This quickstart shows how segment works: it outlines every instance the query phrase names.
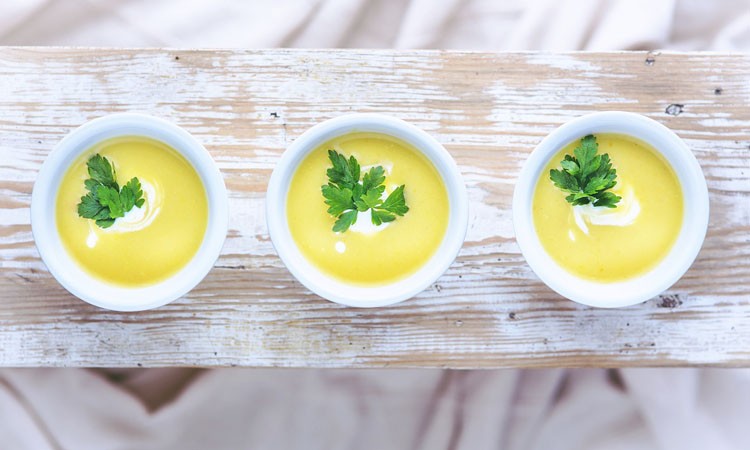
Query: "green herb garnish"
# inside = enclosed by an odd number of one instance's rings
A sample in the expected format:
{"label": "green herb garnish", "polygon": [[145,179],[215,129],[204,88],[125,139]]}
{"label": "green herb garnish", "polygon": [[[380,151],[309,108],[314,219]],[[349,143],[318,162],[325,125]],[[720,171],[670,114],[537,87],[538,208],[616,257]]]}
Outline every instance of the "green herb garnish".
{"label": "green herb garnish", "polygon": [[106,157],[96,154],[87,161],[89,179],[83,181],[88,192],[85,196],[81,197],[81,201],[77,206],[79,217],[95,220],[96,224],[102,228],[108,228],[114,223],[116,219],[122,217],[135,206],[140,207],[144,204],[143,194],[139,180],[134,177],[120,188],[116,180],[115,170]]}
{"label": "green herb garnish", "polygon": [[562,170],[556,169],[550,170],[550,178],[556,187],[571,194],[564,198],[573,205],[583,205],[591,203],[595,206],[601,206],[615,209],[621,198],[608,190],[615,186],[617,174],[613,168],[608,154],[597,155],[598,147],[595,136],[588,135],[581,139],[579,146],[574,149],[574,156],[566,154],[561,164]]}
{"label": "green herb garnish", "polygon": [[375,166],[365,173],[360,182],[360,165],[353,155],[347,160],[345,156],[333,150],[328,150],[329,158],[332,164],[331,168],[327,169],[328,184],[321,187],[325,202],[329,207],[327,212],[337,218],[333,228],[333,232],[345,232],[356,222],[358,213],[371,210],[372,223],[376,226],[386,222],[391,222],[395,220],[397,215],[402,216],[409,211],[404,198],[404,185],[400,186],[388,195],[384,201],[381,197],[385,189],[385,172],[382,166]]}

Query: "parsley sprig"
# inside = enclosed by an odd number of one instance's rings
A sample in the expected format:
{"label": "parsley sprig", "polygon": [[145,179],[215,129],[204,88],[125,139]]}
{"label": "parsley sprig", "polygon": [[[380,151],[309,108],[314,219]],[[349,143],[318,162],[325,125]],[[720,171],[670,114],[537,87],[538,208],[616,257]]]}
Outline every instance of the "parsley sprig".
{"label": "parsley sprig", "polygon": [[591,203],[595,206],[614,208],[622,198],[607,190],[615,186],[617,174],[607,154],[597,155],[598,144],[594,135],[588,135],[581,139],[579,146],[574,149],[574,156],[566,154],[561,164],[562,170],[556,169],[550,170],[550,178],[556,187],[570,194],[564,198],[573,205],[583,205]]}
{"label": "parsley sprig", "polygon": [[93,219],[100,228],[107,228],[113,225],[116,219],[122,217],[135,206],[140,207],[145,203],[139,180],[135,177],[120,188],[116,180],[116,175],[114,167],[107,158],[95,153],[87,162],[89,178],[83,181],[88,193],[82,197],[80,202],[77,206],[79,216],[86,219]]}
{"label": "parsley sprig", "polygon": [[372,223],[376,226],[386,222],[391,222],[395,220],[397,215],[402,216],[409,211],[404,198],[404,185],[400,186],[390,193],[384,201],[381,197],[385,190],[385,172],[382,166],[375,166],[365,173],[360,182],[360,164],[353,155],[347,160],[345,156],[333,150],[328,150],[329,158],[333,166],[327,169],[328,184],[322,186],[322,193],[328,208],[327,212],[337,218],[333,228],[333,232],[345,232],[356,222],[358,213],[371,210]]}

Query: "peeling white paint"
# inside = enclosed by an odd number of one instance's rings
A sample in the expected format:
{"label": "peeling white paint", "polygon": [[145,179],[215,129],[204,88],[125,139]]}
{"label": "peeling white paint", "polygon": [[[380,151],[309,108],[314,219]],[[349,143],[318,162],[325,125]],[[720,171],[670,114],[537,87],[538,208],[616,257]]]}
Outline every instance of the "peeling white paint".
{"label": "peeling white paint", "polygon": [[[750,365],[750,323],[748,317],[750,276],[750,209],[736,206],[750,203],[750,118],[748,114],[750,59],[747,55],[659,55],[654,66],[644,66],[645,53],[589,54],[494,54],[427,51],[190,51],[150,50],[0,49],[0,365],[45,366],[226,365],[348,367],[414,366],[457,367],[705,364]],[[92,118],[116,111],[139,111],[161,116],[186,128],[207,147],[221,169],[230,192],[230,231],[216,269],[185,298],[158,310],[133,314],[112,313],[94,308],[69,296],[49,275],[35,250],[29,225],[28,205],[36,171],[50,150],[68,131]],[[367,311],[343,307],[319,300],[296,282],[278,259],[268,238],[265,221],[265,183],[284,149],[315,122],[349,112],[378,112],[406,119],[441,141],[459,163],[469,191],[471,222],[465,245],[447,273],[418,297],[393,307]],[[674,308],[658,307],[658,300],[622,310],[595,310],[561,299],[543,286],[525,263],[514,240],[511,211],[512,186],[526,156],[546,134],[565,121],[590,111],[622,108],[644,113],[674,129],[699,157],[711,190],[711,229],[700,257],[685,277],[669,292],[683,303]],[[687,105],[680,116],[665,115],[666,105],[677,102]]]}

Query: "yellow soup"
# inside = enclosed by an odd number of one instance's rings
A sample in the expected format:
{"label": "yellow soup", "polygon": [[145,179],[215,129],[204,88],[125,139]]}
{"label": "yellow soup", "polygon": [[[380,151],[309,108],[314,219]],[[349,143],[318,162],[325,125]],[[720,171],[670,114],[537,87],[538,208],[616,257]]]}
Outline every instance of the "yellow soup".
{"label": "yellow soup", "polygon": [[[70,167],[62,180],[57,197],[56,219],[58,232],[65,248],[84,270],[105,281],[115,284],[134,287],[154,284],[176,273],[190,261],[202,243],[207,226],[208,210],[206,193],[199,176],[187,160],[172,148],[158,141],[140,137],[120,137],[100,143],[84,153]],[[77,212],[77,205],[86,193],[84,182],[89,177],[86,163],[96,152],[106,157],[115,168],[117,181],[121,186],[135,176],[141,181],[145,202],[141,208],[134,208],[122,218],[118,218],[110,228],[102,229],[92,220],[81,218]]]}
{"label": "yellow soup", "polygon": [[644,143],[625,136],[603,134],[596,136],[599,147],[599,154],[608,153],[617,174],[617,184],[611,191],[623,198],[614,209],[573,206],[565,200],[566,193],[555,187],[549,178],[550,169],[558,169],[565,154],[571,154],[580,141],[576,140],[553,157],[537,183],[533,200],[533,217],[535,229],[544,248],[559,265],[579,277],[602,282],[620,281],[640,275],[655,267],[670,251],[680,231],[683,218],[683,195],[678,179],[668,162],[655,150]]}
{"label": "yellow soup", "polygon": [[[287,219],[293,239],[305,257],[319,269],[345,282],[364,285],[386,284],[405,277],[415,272],[428,261],[440,245],[447,229],[449,210],[447,193],[441,177],[430,161],[419,152],[405,143],[385,135],[370,133],[355,133],[336,138],[315,149],[303,160],[293,176],[287,196]],[[348,157],[353,155],[360,163],[363,175],[372,166],[382,166],[386,172],[386,196],[400,185],[405,185],[404,194],[409,212],[384,226],[376,227],[369,225],[369,214],[358,213],[358,222],[351,229],[340,233],[331,231],[336,219],[328,214],[320,186],[328,183],[326,171],[331,165],[327,153],[330,148]]]}

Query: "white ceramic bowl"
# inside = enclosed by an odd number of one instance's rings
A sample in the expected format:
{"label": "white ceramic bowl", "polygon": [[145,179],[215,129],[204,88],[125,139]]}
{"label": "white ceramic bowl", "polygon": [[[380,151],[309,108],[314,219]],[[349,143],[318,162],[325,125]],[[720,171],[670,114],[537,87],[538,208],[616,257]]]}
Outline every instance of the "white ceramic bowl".
{"label": "white ceramic bowl", "polygon": [[[91,121],[74,130],[58,143],[42,165],[33,189],[31,208],[31,226],[36,246],[44,262],[54,277],[72,294],[93,305],[112,310],[123,311],[146,310],[164,305],[186,294],[205,277],[218,257],[227,233],[228,219],[227,193],[221,174],[207,150],[186,131],[174,124],[151,116],[127,113],[109,115]],[[119,136],[144,136],[163,142],[176,150],[189,161],[199,175],[207,194],[209,218],[204,239],[196,254],[188,264],[176,274],[161,282],[146,287],[130,288],[108,283],[97,278],[82,269],[71,257],[62,244],[55,222],[56,199],[61,180],[69,167],[81,154],[99,142]]]}
{"label": "white ceramic bowl", "polygon": [[[682,140],[668,128],[653,120],[637,114],[624,112],[600,112],[580,117],[561,126],[546,137],[531,154],[522,169],[514,192],[513,205],[513,216],[516,239],[526,260],[541,280],[558,293],[574,301],[587,305],[606,308],[627,306],[643,302],[659,294],[674,284],[691,266],[701,247],[707,230],[709,215],[709,203],[707,187],[702,171],[695,157]],[[640,276],[620,282],[600,283],[578,278],[560,267],[544,250],[535,231],[532,215],[532,201],[536,183],[550,159],[568,144],[587,135],[598,133],[614,133],[631,136],[650,145],[664,156],[677,175],[683,192],[684,214],[680,233],[670,252],[654,269]]]}
{"label": "white ceramic bowl", "polygon": [[[338,117],[321,123],[306,131],[285,151],[272,174],[266,196],[267,227],[275,249],[291,273],[304,285],[319,296],[344,305],[360,307],[373,307],[389,305],[408,299],[422,291],[441,276],[453,262],[463,244],[468,225],[468,203],[466,190],[459,169],[452,158],[442,145],[425,132],[399,119],[377,114],[351,114]],[[323,273],[308,261],[298,249],[291,234],[286,217],[286,199],[287,189],[298,166],[308,153],[327,141],[339,136],[357,132],[373,132],[392,136],[411,145],[426,156],[436,168],[444,181],[449,201],[449,221],[444,239],[432,258],[414,274],[396,282],[380,286],[364,287],[345,283]],[[324,208],[322,196],[319,200]]]}

